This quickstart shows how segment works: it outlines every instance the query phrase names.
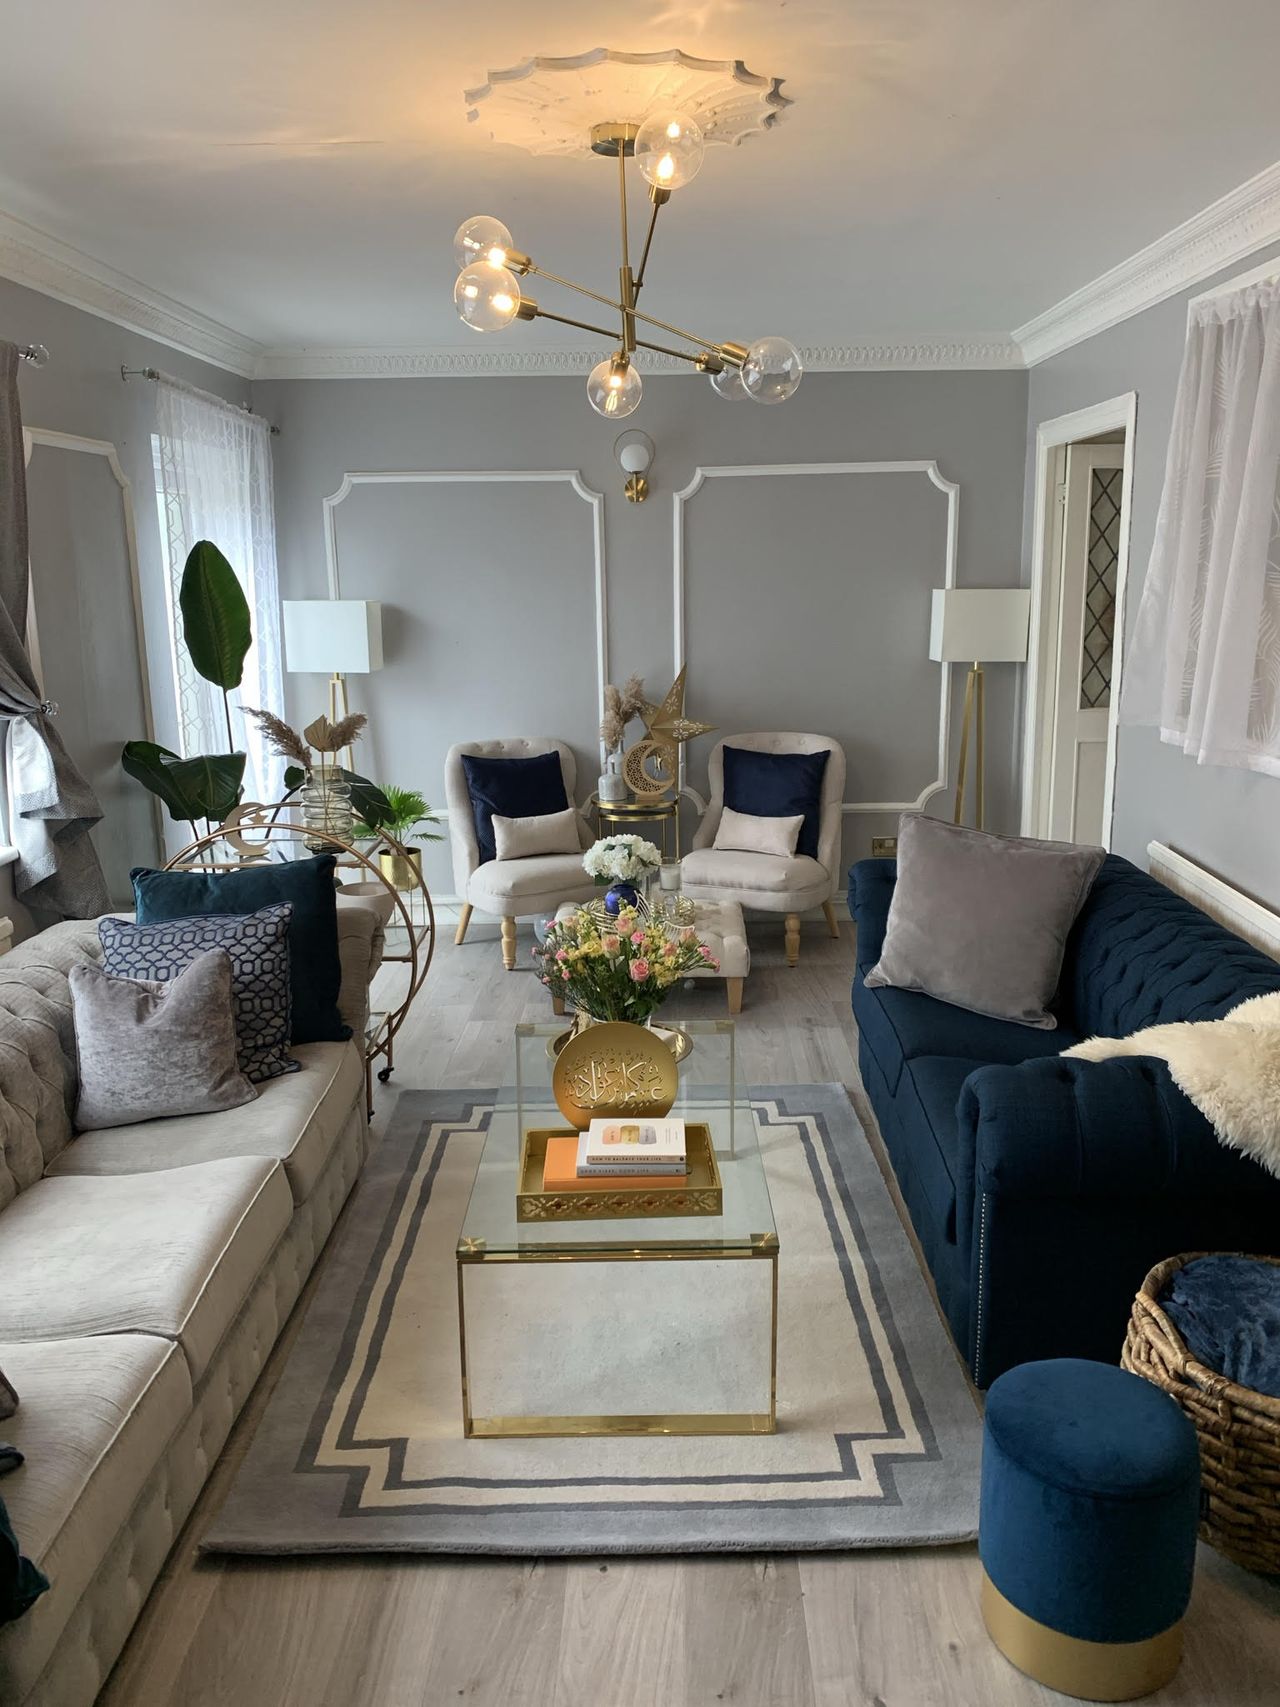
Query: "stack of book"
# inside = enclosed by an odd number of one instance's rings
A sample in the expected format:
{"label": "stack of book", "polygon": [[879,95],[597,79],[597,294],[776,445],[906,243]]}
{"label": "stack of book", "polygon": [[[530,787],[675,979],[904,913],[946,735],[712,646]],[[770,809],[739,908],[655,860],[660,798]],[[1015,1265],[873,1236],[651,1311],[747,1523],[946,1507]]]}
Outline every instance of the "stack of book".
{"label": "stack of book", "polygon": [[688,1172],[685,1121],[675,1118],[630,1120],[616,1116],[592,1119],[589,1128],[576,1136],[548,1140],[544,1170],[544,1190],[557,1190],[605,1187],[683,1185]]}

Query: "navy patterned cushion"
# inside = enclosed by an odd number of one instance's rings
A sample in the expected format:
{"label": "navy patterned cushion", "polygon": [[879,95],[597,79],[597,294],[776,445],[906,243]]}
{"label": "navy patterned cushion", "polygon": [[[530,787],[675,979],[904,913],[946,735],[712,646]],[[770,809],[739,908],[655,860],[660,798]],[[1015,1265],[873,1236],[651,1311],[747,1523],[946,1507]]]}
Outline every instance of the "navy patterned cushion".
{"label": "navy patterned cushion", "polygon": [[247,915],[209,915],[156,923],[135,923],[110,917],[101,918],[98,925],[106,972],[114,976],[164,982],[175,977],[198,955],[212,948],[225,948],[231,961],[238,1067],[251,1082],[258,1083],[299,1069],[301,1064],[288,1055],[291,1028],[289,930],[292,908],[281,903]]}

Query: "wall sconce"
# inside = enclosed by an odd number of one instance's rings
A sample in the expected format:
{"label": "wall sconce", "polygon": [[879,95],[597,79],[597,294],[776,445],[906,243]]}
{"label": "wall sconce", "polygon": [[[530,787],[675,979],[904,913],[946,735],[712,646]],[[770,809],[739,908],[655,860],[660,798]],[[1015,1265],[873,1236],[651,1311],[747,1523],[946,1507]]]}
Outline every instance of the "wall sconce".
{"label": "wall sconce", "polygon": [[650,489],[647,474],[655,455],[655,447],[651,438],[640,429],[632,429],[621,434],[615,442],[614,450],[619,464],[628,477],[624,486],[624,494],[629,501],[641,504],[647,497]]}

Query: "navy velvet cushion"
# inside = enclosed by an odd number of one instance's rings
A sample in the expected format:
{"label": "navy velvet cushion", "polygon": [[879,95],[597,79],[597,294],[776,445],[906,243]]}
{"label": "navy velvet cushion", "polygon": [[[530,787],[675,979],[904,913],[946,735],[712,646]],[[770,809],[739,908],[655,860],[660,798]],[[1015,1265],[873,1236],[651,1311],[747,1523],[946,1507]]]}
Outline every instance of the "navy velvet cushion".
{"label": "navy velvet cushion", "polygon": [[1254,1391],[1280,1399],[1280,1267],[1239,1255],[1212,1255],[1187,1264],[1174,1275],[1160,1301],[1193,1357],[1206,1367]]}
{"label": "navy velvet cushion", "polygon": [[22,1556],[17,1538],[10,1523],[4,1503],[0,1500],[0,1625],[11,1622],[23,1614],[49,1586],[48,1580],[31,1561]]}
{"label": "navy velvet cushion", "polygon": [[768,753],[726,745],[722,748],[723,770],[723,805],[733,810],[757,816],[783,817],[801,814],[803,819],[796,848],[797,855],[818,858],[821,792],[829,750],[812,753]]}
{"label": "navy velvet cushion", "polygon": [[1020,1364],[991,1384],[985,1414],[979,1549],[984,1568],[997,1589],[1023,1614],[1061,1633],[1094,1642],[1137,1642],[1162,1633],[1182,1618],[1190,1596],[1199,1510],[1199,1458],[1194,1428],[1172,1399],[1144,1380],[1112,1366],[1073,1358]]}
{"label": "navy velvet cushion", "polygon": [[157,923],[203,915],[251,914],[273,905],[288,904],[293,909],[289,929],[291,1004],[291,1041],[296,1044],[347,1040],[352,1034],[337,1009],[341,972],[338,945],[334,854],[323,854],[313,858],[267,863],[229,872],[165,871],[137,868],[131,871],[138,923]]}
{"label": "navy velvet cushion", "polygon": [[497,758],[463,755],[462,762],[471,803],[480,863],[487,863],[497,858],[492,820],[494,814],[505,817],[541,816],[565,810],[570,804],[566,793],[560,755],[556,752],[524,758]]}

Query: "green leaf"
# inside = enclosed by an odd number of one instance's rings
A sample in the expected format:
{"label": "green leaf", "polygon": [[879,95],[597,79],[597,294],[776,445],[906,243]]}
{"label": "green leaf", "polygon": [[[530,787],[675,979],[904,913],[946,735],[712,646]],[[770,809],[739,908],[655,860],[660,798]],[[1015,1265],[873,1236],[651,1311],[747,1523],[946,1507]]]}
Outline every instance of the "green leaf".
{"label": "green leaf", "polygon": [[237,575],[221,551],[206,539],[193,546],[184,567],[179,600],[184,624],[184,638],[193,663],[200,675],[225,691],[241,685],[244,660],[253,639],[248,605]]}
{"label": "green leaf", "polygon": [[350,785],[352,805],[359,819],[374,831],[387,824],[393,814],[393,810],[385,792],[370,780],[354,772],[338,767],[337,774]]}
{"label": "green leaf", "polygon": [[302,786],[307,780],[308,772],[300,766],[292,765],[285,768],[283,780],[286,790],[293,791]]}
{"label": "green leaf", "polygon": [[123,748],[121,760],[124,771],[160,798],[175,821],[186,822],[202,818],[220,822],[232,811],[240,797],[246,757],[244,753],[183,758],[157,743],[133,740]]}

